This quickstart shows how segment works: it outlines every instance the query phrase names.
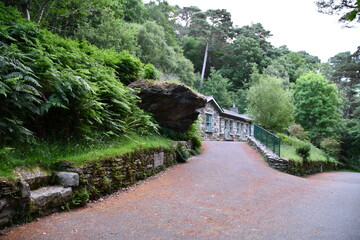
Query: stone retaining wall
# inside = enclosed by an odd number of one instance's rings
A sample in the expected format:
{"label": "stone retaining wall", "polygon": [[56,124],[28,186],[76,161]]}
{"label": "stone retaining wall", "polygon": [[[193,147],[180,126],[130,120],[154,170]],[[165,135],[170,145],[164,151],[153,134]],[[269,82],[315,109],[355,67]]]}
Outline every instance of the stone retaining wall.
{"label": "stone retaining wall", "polygon": [[257,150],[260,154],[264,156],[266,160],[272,168],[276,169],[283,172],[298,176],[304,176],[312,174],[324,172],[324,171],[337,170],[338,168],[337,163],[335,162],[314,161],[308,162],[309,161],[303,162],[299,162],[282,158],[271,151],[253,137],[252,136],[247,138],[249,145],[250,145]]}
{"label": "stone retaining wall", "polygon": [[340,169],[336,162],[313,161],[309,162],[298,162],[290,160],[289,162],[289,166],[286,172],[293,175],[300,176],[304,176],[319,173],[326,171],[332,171]]}
{"label": "stone retaining wall", "polygon": [[247,140],[250,145],[257,150],[260,154],[264,156],[266,160],[272,168],[276,169],[280,171],[286,172],[288,169],[289,165],[289,161],[285,159],[282,158],[267,148],[253,137],[251,135]]}
{"label": "stone retaining wall", "polygon": [[[67,162],[59,162],[53,167],[57,171],[48,172],[38,168],[30,170],[21,169],[17,169],[17,178],[12,180],[6,179],[0,179],[0,229],[5,226],[13,224],[32,220],[36,217],[43,216],[62,209],[69,209],[78,206],[85,205],[88,201],[97,199],[104,195],[111,193],[131,185],[139,181],[155,174],[176,163],[176,148],[172,149],[164,149],[159,148],[148,150],[139,150],[132,153],[128,153],[118,157],[105,159],[99,161],[87,163],[80,167],[76,167]],[[173,144],[176,146],[180,145],[188,150],[191,146],[185,142],[180,142]]]}

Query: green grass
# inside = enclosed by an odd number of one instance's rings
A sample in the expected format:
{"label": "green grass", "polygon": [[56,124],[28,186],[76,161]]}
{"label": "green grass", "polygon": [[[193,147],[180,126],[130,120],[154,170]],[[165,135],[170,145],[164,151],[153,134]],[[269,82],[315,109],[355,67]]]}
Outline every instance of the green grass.
{"label": "green grass", "polygon": [[[300,156],[296,154],[296,146],[285,144],[282,143],[281,146],[281,156],[287,159],[290,159],[301,163],[302,159]],[[328,159],[327,158],[322,150],[319,149],[312,145],[311,144],[310,156],[308,160],[309,161],[325,161],[323,162],[330,161],[336,161],[332,158]]]}
{"label": "green grass", "polygon": [[299,162],[303,161],[302,160],[302,158],[297,154],[296,153],[296,148],[301,145],[305,143],[310,144],[311,148],[310,151],[310,155],[308,159],[308,161],[322,161],[326,162],[329,161],[334,162],[336,161],[332,158],[328,159],[323,151],[315,146],[309,142],[306,142],[298,139],[294,137],[283,135],[285,134],[278,134],[278,135],[281,139],[281,156],[287,159]]}
{"label": "green grass", "polygon": [[157,137],[150,137],[142,138],[138,137],[134,137],[129,140],[124,142],[120,141],[121,142],[116,142],[103,148],[93,149],[89,151],[83,153],[66,156],[60,159],[71,162],[77,165],[90,161],[95,161],[111,157],[118,156],[123,155],[121,154],[132,152],[139,149],[165,148],[169,148],[172,146],[172,142],[168,139]]}
{"label": "green grass", "polygon": [[293,146],[285,144],[281,144],[281,151],[280,153],[281,157],[288,159],[292,159],[292,160],[301,162],[302,161],[301,157],[296,154],[296,148]]}
{"label": "green grass", "polygon": [[84,163],[119,156],[140,149],[165,148],[172,148],[172,141],[163,137],[155,136],[145,136],[130,135],[129,137],[125,137],[108,140],[99,140],[88,142],[77,142],[73,141],[65,142],[44,142],[38,141],[37,143],[24,145],[18,145],[11,150],[0,154],[0,177],[11,178],[13,177],[13,170],[17,167],[26,167],[30,168],[39,166],[50,170],[55,162],[64,161],[68,161],[76,166],[80,166]]}

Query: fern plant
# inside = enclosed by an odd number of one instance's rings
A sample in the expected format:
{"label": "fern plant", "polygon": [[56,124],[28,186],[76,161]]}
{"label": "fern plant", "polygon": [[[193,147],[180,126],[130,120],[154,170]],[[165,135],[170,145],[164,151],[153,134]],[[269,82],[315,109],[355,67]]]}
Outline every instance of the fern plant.
{"label": "fern plant", "polygon": [[26,57],[23,54],[14,52],[9,48],[2,46],[0,49],[0,102],[0,135],[1,139],[0,141],[5,142],[15,139],[19,141],[25,140],[27,136],[32,136],[32,132],[24,125],[28,118],[33,118],[40,113],[39,105],[42,103],[41,95],[38,89],[41,87],[35,75],[31,69],[22,63],[22,59]]}
{"label": "fern plant", "polygon": [[30,136],[41,138],[70,139],[91,139],[99,134],[107,136],[116,136],[134,132],[145,134],[156,132],[157,127],[152,118],[137,106],[139,99],[132,90],[123,85],[122,81],[129,82],[140,76],[143,64],[135,57],[127,53],[120,53],[110,50],[102,50],[90,45],[85,41],[79,41],[61,37],[48,31],[35,28],[34,24],[19,19],[2,17],[12,11],[0,4],[0,20],[0,27],[2,38],[0,46],[0,100],[2,104],[0,108],[0,141],[21,139],[25,140]]}

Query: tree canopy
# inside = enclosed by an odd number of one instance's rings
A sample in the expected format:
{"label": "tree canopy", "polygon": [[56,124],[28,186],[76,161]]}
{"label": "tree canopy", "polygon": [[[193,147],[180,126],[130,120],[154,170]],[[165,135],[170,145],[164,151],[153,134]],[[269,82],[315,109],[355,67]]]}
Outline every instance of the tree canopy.
{"label": "tree canopy", "polygon": [[306,131],[308,131],[311,139],[315,142],[319,143],[323,138],[332,137],[336,138],[339,131],[341,120],[341,100],[338,95],[338,91],[336,85],[328,82],[321,74],[315,73],[309,73],[297,79],[294,89],[294,97],[296,109],[295,110],[295,118],[296,122],[302,125]]}
{"label": "tree canopy", "polygon": [[316,1],[316,3],[318,7],[319,12],[332,15],[333,14],[339,15],[341,16],[339,20],[339,21],[344,22],[353,21],[360,22],[360,1],[358,0],[318,0],[320,1]]}
{"label": "tree canopy", "polygon": [[248,111],[251,115],[255,117],[255,121],[266,128],[276,132],[281,132],[289,126],[293,120],[293,115],[294,107],[292,97],[292,93],[288,90],[284,89],[282,85],[283,80],[276,78],[262,75],[258,82],[251,86],[249,90],[249,100]]}
{"label": "tree canopy", "polygon": [[338,87],[341,92],[344,102],[344,118],[353,118],[354,112],[359,105],[360,99],[359,93],[360,89],[360,71],[359,73],[360,65],[360,50],[359,50],[353,54],[346,52],[340,53],[331,58],[330,58],[329,62],[333,70],[331,75],[331,79]]}

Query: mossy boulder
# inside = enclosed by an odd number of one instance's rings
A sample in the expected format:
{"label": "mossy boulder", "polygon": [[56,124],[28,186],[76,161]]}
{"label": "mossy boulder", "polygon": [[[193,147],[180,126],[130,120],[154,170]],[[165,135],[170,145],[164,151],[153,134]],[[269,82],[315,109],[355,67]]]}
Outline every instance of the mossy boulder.
{"label": "mossy boulder", "polygon": [[140,107],[146,111],[151,113],[160,126],[168,128],[177,131],[185,131],[189,129],[190,125],[194,123],[197,119],[199,114],[198,109],[203,108],[206,103],[206,97],[195,92],[188,87],[181,84],[170,82],[153,81],[145,80],[137,80],[128,86],[134,89],[138,89],[137,95],[143,100],[139,104]]}

